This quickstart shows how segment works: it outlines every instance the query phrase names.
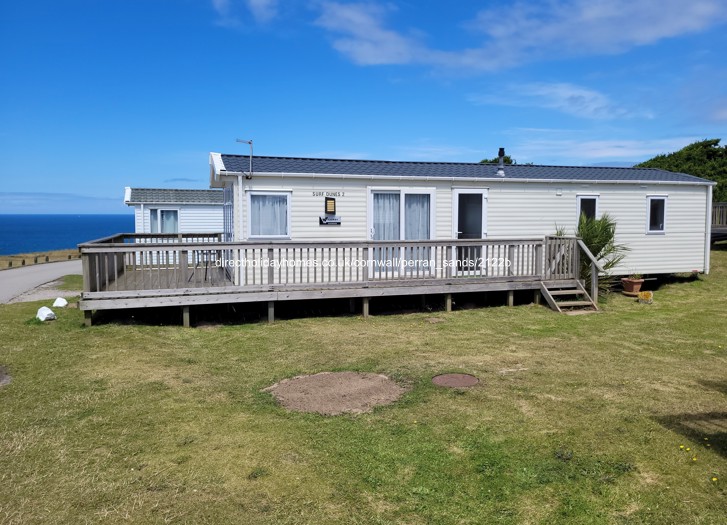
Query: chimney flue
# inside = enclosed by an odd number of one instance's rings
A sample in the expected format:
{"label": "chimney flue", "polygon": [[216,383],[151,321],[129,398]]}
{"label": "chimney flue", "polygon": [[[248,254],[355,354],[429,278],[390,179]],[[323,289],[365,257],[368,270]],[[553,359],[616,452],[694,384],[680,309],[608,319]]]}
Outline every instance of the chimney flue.
{"label": "chimney flue", "polygon": [[500,177],[505,177],[504,164],[505,149],[502,147],[500,147],[498,153],[499,161],[498,159],[498,164],[497,175]]}

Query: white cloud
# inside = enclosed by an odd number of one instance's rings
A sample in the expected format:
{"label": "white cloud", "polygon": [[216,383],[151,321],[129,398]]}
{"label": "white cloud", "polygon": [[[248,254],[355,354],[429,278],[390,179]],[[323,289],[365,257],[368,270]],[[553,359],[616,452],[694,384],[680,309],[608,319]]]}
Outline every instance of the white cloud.
{"label": "white cloud", "polygon": [[577,117],[593,119],[605,119],[624,118],[636,116],[651,116],[642,111],[637,112],[629,110],[611,101],[607,95],[592,89],[568,83],[550,83],[540,82],[517,85],[509,85],[505,89],[499,88],[497,94],[479,94],[470,96],[468,100],[479,105],[505,105],[521,107],[537,107],[556,110]]}
{"label": "white cloud", "polygon": [[727,4],[722,0],[659,0],[553,0],[538,4],[520,1],[511,2],[507,5],[481,11],[465,26],[481,38],[479,44],[467,49],[444,51],[429,47],[417,38],[386,27],[385,18],[394,9],[370,3],[349,4],[330,2],[320,3],[321,15],[316,23],[335,34],[334,47],[357,64],[364,65],[421,63],[436,66],[485,71],[496,70],[535,60],[623,52],[635,47],[654,43],[660,40],[700,31],[727,20]]}
{"label": "white cloud", "polygon": [[716,107],[710,116],[712,120],[718,122],[727,122],[727,102],[721,107]]}
{"label": "white cloud", "polygon": [[[244,3],[256,22],[261,23],[268,23],[278,15],[278,0],[245,0]],[[240,20],[233,12],[233,0],[211,0],[213,8],[218,13],[219,17],[216,23],[222,26],[232,27],[240,25]]]}
{"label": "white cloud", "polygon": [[335,49],[347,56],[354,62],[360,65],[404,64],[420,61],[426,50],[411,39],[383,27],[382,19],[391,8],[386,8],[372,4],[343,4],[335,2],[323,2],[321,6],[321,14],[315,24],[343,37],[335,38],[333,44]]}
{"label": "white cloud", "polygon": [[246,0],[247,6],[250,11],[257,22],[261,23],[265,23],[270,21],[277,16],[278,4],[277,0]]}
{"label": "white cloud", "polygon": [[363,151],[349,150],[319,150],[305,153],[295,154],[291,155],[296,157],[313,158],[338,159],[356,160],[369,159],[369,154]]}
{"label": "white cloud", "polygon": [[212,0],[213,7],[217,13],[223,16],[228,15],[230,8],[230,0]]}
{"label": "white cloud", "polygon": [[700,139],[699,137],[677,137],[666,139],[629,140],[599,139],[582,140],[577,138],[550,139],[526,138],[509,149],[519,162],[534,162],[538,164],[571,164],[575,165],[590,164],[596,161],[613,160],[619,159],[637,162],[648,159],[658,154],[676,151]]}
{"label": "white cloud", "polygon": [[477,162],[489,154],[482,149],[478,149],[434,143],[430,140],[423,140],[418,144],[401,146],[396,149],[401,153],[400,157],[402,160],[415,161],[428,161],[432,162],[436,161],[447,162],[472,162],[474,158]]}

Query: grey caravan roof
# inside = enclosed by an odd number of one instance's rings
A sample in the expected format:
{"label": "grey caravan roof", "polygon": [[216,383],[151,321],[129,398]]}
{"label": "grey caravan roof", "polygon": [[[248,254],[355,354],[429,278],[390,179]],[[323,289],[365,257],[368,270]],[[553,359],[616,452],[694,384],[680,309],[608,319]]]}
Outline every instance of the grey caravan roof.
{"label": "grey caravan roof", "polygon": [[[670,172],[665,170],[646,168],[529,165],[520,164],[504,166],[505,178],[497,176],[497,164],[437,162],[418,162],[305,158],[286,157],[253,156],[253,174],[313,174],[391,177],[455,178],[535,181],[560,180],[564,181],[609,182],[651,182],[713,185],[713,182],[683,173]],[[235,155],[221,154],[220,172],[245,173],[249,171],[250,156],[244,155]]]}
{"label": "grey caravan roof", "polygon": [[132,188],[131,188],[130,196],[126,203],[130,205],[137,204],[186,204],[209,205],[223,205],[223,191],[219,190],[175,189]]}

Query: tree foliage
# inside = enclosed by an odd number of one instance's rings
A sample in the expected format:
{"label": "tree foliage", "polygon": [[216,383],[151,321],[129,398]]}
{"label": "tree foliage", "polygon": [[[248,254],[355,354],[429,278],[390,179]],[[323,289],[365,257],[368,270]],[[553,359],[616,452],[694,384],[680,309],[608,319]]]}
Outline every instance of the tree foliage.
{"label": "tree foliage", "polygon": [[658,168],[675,172],[685,173],[714,181],[718,183],[714,190],[713,202],[727,202],[727,146],[720,146],[720,139],[708,139],[693,143],[676,152],[658,155],[651,159],[635,166],[637,167]]}
{"label": "tree foliage", "polygon": [[[599,279],[599,295],[605,295],[611,287],[612,281],[611,271],[623,260],[628,249],[625,245],[615,243],[616,222],[607,214],[603,214],[600,218],[589,218],[584,214],[580,214],[576,236],[580,237],[604,270]],[[591,277],[591,261],[586,257],[581,257],[581,276],[590,287]]]}
{"label": "tree foliage", "polygon": [[[491,164],[498,164],[499,162],[499,157],[496,157],[492,159],[484,159],[480,161],[480,163]],[[517,161],[513,159],[508,155],[505,155],[503,159],[504,160],[504,164],[508,165],[517,164]]]}

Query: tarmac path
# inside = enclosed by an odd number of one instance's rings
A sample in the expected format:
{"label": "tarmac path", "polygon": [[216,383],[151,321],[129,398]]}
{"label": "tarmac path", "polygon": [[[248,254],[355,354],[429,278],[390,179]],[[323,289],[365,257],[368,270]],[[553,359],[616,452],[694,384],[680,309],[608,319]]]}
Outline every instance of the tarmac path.
{"label": "tarmac path", "polygon": [[44,284],[58,279],[66,275],[82,274],[82,265],[80,260],[73,260],[69,261],[65,261],[32,265],[9,269],[0,271],[0,304],[9,303],[13,298],[36,288]]}

